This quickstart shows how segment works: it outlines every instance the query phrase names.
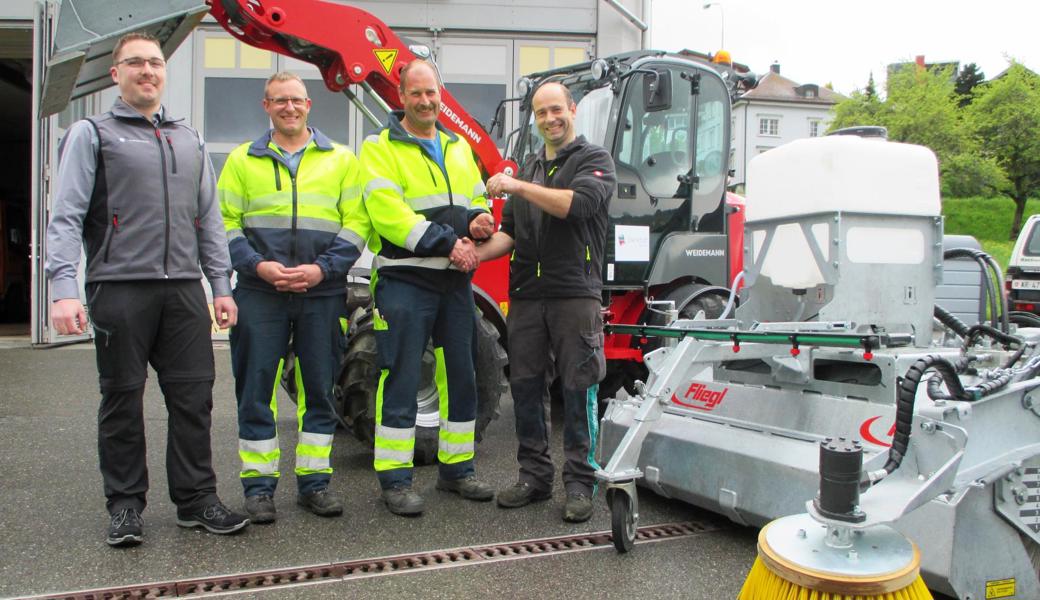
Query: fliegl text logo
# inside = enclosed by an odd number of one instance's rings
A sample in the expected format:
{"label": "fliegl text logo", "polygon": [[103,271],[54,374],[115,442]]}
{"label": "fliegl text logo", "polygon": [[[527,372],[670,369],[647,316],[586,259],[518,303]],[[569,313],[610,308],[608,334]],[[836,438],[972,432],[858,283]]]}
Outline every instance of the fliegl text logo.
{"label": "fliegl text logo", "polygon": [[702,383],[691,382],[681,400],[677,394],[673,394],[671,401],[675,404],[687,408],[705,411],[710,411],[717,407],[722,401],[728,391],[728,387],[725,387],[720,391],[713,390]]}
{"label": "fliegl text logo", "polygon": [[895,432],[896,427],[894,421],[886,433],[882,424],[877,424],[882,416],[874,416],[862,422],[859,429],[860,437],[864,440],[875,445],[885,447],[891,447],[890,441]]}

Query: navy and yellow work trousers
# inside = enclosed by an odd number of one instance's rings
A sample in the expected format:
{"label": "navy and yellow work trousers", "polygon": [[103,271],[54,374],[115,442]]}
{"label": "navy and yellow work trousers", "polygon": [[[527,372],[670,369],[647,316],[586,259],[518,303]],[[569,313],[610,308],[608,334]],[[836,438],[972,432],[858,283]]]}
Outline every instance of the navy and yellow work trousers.
{"label": "navy and yellow work trousers", "polygon": [[439,395],[439,430],[438,449],[439,475],[442,479],[455,480],[473,475],[474,437],[477,399],[474,366],[474,339],[476,312],[469,283],[446,292],[439,292],[389,277],[380,277],[375,292],[375,325],[381,372],[377,391],[374,466],[382,489],[411,484],[414,452],[418,386],[422,376],[423,356],[431,339],[436,366],[434,375]]}
{"label": "navy and yellow work trousers", "polygon": [[602,319],[598,300],[585,298],[512,300],[507,321],[510,363],[510,386],[513,399],[518,446],[519,480],[541,491],[551,491],[554,477],[554,466],[549,454],[549,419],[546,390],[554,370],[561,378],[564,416],[563,446],[565,457],[563,480],[567,492],[593,493],[595,489],[594,473],[599,467],[594,457],[598,432],[598,384],[605,375]]}
{"label": "navy and yellow work trousers", "polygon": [[277,397],[290,339],[296,362],[293,371],[297,392],[296,420],[298,433],[295,469],[300,494],[308,494],[327,487],[333,470],[330,461],[333,437],[337,423],[333,402],[334,379],[344,349],[341,322],[346,310],[345,295],[311,296],[296,293],[263,291],[239,287],[233,292],[238,308],[238,322],[230,332],[232,368],[238,405],[240,476],[246,496],[273,494],[280,475],[279,468],[280,451],[277,427]]}

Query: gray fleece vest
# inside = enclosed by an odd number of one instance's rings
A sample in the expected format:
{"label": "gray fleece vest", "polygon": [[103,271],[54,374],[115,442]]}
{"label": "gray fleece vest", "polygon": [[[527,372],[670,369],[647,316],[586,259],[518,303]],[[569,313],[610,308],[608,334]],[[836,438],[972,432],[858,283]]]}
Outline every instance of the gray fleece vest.
{"label": "gray fleece vest", "polygon": [[96,129],[100,142],[95,184],[84,226],[88,282],[124,280],[175,279],[199,279],[202,275],[199,266],[198,232],[199,224],[199,193],[205,158],[200,137],[196,131],[177,120],[165,119],[157,126],[132,109],[118,103],[111,111],[89,120]]}

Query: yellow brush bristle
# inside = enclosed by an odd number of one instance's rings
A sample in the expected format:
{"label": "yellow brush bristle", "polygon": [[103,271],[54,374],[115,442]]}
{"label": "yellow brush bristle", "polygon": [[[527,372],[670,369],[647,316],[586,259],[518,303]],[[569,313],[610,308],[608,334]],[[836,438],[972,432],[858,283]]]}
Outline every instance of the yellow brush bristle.
{"label": "yellow brush bristle", "polygon": [[771,571],[760,558],[756,559],[739,595],[737,600],[932,600],[933,597],[919,575],[909,586],[902,589],[876,595],[850,595],[818,591],[787,581]]}

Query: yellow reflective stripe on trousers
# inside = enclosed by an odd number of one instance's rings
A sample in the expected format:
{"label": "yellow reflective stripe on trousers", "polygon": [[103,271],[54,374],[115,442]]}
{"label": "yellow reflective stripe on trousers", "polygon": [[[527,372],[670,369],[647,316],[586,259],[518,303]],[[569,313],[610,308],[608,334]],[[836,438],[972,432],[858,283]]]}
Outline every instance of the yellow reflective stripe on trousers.
{"label": "yellow reflective stripe on trousers", "polygon": [[376,419],[373,467],[378,472],[413,467],[415,428],[394,428],[382,426],[382,411],[385,380],[390,372],[384,368],[381,372],[377,390],[376,405]]}
{"label": "yellow reflective stripe on trousers", "polygon": [[320,473],[331,474],[333,470],[330,462],[333,438],[332,434],[320,434],[301,431],[296,449],[296,464],[295,473],[299,476]]}
{"label": "yellow reflective stripe on trousers", "polygon": [[435,379],[438,388],[440,425],[438,440],[438,461],[443,464],[454,464],[474,459],[474,455],[475,435],[474,436],[475,421],[455,422],[449,420],[449,401],[448,384],[445,365],[444,351],[442,347],[433,349],[436,358]]}
{"label": "yellow reflective stripe on trousers", "polygon": [[240,478],[269,477],[279,477],[278,468],[280,453],[277,437],[265,440],[251,440],[239,439],[239,454],[242,464],[240,474]]}
{"label": "yellow reflective stripe on trousers", "polygon": [[[239,453],[242,464],[239,478],[270,477],[279,477],[278,465],[280,456],[277,435],[273,439],[256,441],[239,439]],[[269,405],[272,416],[272,423],[277,423],[277,394],[284,365],[284,359],[280,359],[275,375]]]}
{"label": "yellow reflective stripe on trousers", "polygon": [[475,452],[475,421],[457,422],[442,420],[440,424],[438,454],[438,460],[445,464],[453,464],[473,459]]}
{"label": "yellow reflective stripe on trousers", "polygon": [[[297,432],[303,432],[303,419],[306,412],[306,393],[303,382],[299,358],[294,355],[294,382],[296,387],[297,397],[297,417],[298,425]],[[280,377],[276,381],[280,381]]]}

